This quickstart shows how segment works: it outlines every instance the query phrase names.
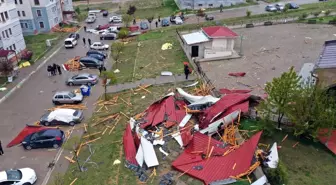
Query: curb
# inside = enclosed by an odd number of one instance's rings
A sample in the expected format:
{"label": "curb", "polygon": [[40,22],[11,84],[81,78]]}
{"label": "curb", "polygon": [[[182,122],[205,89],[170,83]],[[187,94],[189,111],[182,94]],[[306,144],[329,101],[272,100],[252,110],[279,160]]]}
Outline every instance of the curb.
{"label": "curb", "polygon": [[[35,70],[31,72],[28,76],[23,79],[7,93],[0,99],[0,104],[2,103],[18,89],[35,73],[50,60],[50,58],[54,56],[63,46],[62,44],[61,46],[60,46],[49,56],[41,63],[39,64]],[[81,26],[77,31],[76,33],[78,33],[82,28]]]}

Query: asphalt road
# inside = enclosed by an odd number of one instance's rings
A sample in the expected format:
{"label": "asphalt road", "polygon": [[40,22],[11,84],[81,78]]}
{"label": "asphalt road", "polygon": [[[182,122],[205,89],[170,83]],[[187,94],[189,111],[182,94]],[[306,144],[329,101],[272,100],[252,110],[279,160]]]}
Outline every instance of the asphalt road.
{"label": "asphalt road", "polygon": [[[89,48],[83,46],[82,37],[91,38],[92,42],[99,40],[98,36],[91,34],[86,34],[81,29],[79,43],[74,49],[66,49],[62,46],[59,50],[42,68],[32,75],[30,79],[24,84],[0,105],[0,116],[2,120],[0,123],[0,139],[4,148],[4,155],[0,157],[0,171],[13,168],[18,168],[29,167],[36,170],[38,177],[38,182],[35,184],[41,184],[48,171],[47,165],[54,160],[57,150],[39,149],[29,151],[25,151],[21,146],[15,146],[11,148],[5,148],[6,145],[24,128],[26,124],[31,124],[39,120],[40,116],[44,113],[46,109],[53,107],[51,99],[55,91],[76,89],[80,87],[69,87],[64,84],[65,80],[77,72],[67,72],[63,71],[63,75],[59,75],[52,77],[47,76],[46,66],[54,63],[62,65],[61,64],[75,56],[84,56]],[[89,109],[84,112],[86,118],[90,117],[94,107],[93,104],[102,93],[103,89],[100,83],[92,88],[92,95],[85,100]],[[102,18],[101,15],[93,26],[100,24],[104,24],[107,22],[107,18]],[[99,74],[98,70],[91,69],[87,72]]]}

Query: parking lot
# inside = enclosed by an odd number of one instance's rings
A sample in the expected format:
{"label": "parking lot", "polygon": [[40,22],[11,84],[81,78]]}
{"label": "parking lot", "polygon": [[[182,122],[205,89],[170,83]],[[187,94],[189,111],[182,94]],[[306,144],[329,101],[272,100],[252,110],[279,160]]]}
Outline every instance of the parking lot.
{"label": "parking lot", "polygon": [[[244,55],[242,58],[236,59],[218,61],[206,62],[201,63],[202,68],[208,77],[214,84],[217,89],[223,88],[238,89],[253,89],[253,93],[259,95],[264,93],[263,89],[266,82],[272,81],[272,78],[280,76],[283,72],[287,71],[291,66],[295,67],[296,71],[300,71],[301,67],[304,63],[314,63],[318,58],[325,40],[329,40],[336,39],[336,32],[335,27],[326,25],[286,24],[267,27],[262,26],[249,29],[239,29],[233,30],[238,34],[243,36],[243,51]],[[238,78],[227,76],[231,72],[247,72],[246,76]],[[239,46],[241,40],[238,39],[235,44]]]}
{"label": "parking lot", "polygon": [[[88,50],[88,45],[84,46],[81,37],[90,38],[92,42],[99,41],[99,37],[93,34],[85,33],[81,29],[78,45],[72,49],[66,49],[62,46],[55,55],[39,70],[35,72],[27,82],[23,85],[6,100],[0,105],[0,116],[2,119],[0,126],[0,138],[4,151],[4,155],[0,157],[0,170],[4,170],[12,168],[18,168],[29,167],[35,169],[38,177],[37,185],[41,184],[49,169],[48,168],[49,163],[53,161],[57,153],[60,154],[61,149],[56,150],[50,149],[36,149],[29,151],[25,151],[21,146],[15,146],[11,148],[5,148],[8,143],[24,128],[26,124],[32,124],[40,119],[40,118],[48,108],[54,107],[53,106],[51,99],[53,95],[56,91],[76,89],[80,87],[69,87],[65,85],[65,80],[78,72],[67,72],[63,71],[63,74],[52,77],[48,77],[47,72],[47,65],[50,65],[54,63],[60,65],[64,63],[68,60],[76,56],[84,56]],[[85,99],[84,102],[87,105],[88,109],[84,111],[84,117],[89,118],[93,110],[93,104],[102,93],[103,89],[100,83],[93,87],[91,96]],[[108,18],[103,18],[99,14],[97,21],[88,27],[94,27],[100,24],[105,24],[108,22]],[[90,69],[88,70],[80,71],[80,73],[85,72],[99,74],[99,71],[95,69]],[[105,62],[106,69],[110,67],[111,63],[107,58]],[[111,41],[106,41],[107,44],[111,44]],[[64,127],[62,129],[68,129],[70,128]]]}

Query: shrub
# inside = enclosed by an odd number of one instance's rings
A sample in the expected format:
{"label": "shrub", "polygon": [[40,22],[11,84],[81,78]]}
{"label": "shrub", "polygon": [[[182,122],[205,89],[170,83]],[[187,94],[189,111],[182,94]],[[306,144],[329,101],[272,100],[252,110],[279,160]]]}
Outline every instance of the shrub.
{"label": "shrub", "polygon": [[319,16],[321,12],[320,11],[318,12],[313,13],[314,16],[317,17]]}
{"label": "shrub", "polygon": [[282,185],[287,184],[288,180],[288,174],[287,169],[283,163],[279,160],[278,167],[276,169],[272,169],[270,168],[266,169],[266,175],[270,183],[270,184],[275,185]]}
{"label": "shrub", "polygon": [[249,10],[246,11],[246,16],[249,17],[251,16],[252,12]]}
{"label": "shrub", "polygon": [[304,19],[306,19],[308,16],[308,14],[306,13],[304,13],[300,16]]}
{"label": "shrub", "polygon": [[117,81],[117,79],[115,75],[112,71],[103,71],[101,76],[105,76],[106,78],[111,80],[109,84],[115,84]]}
{"label": "shrub", "polygon": [[329,10],[327,10],[323,13],[327,16],[332,12]]}

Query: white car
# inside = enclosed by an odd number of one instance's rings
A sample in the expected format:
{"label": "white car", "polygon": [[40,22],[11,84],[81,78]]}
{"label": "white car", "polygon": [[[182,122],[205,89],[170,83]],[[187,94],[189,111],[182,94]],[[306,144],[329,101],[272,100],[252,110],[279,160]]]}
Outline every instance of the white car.
{"label": "white car", "polygon": [[178,25],[183,24],[183,20],[178,16],[177,16],[174,21],[176,22],[174,23]]}
{"label": "white car", "polygon": [[56,110],[49,112],[49,111],[40,118],[40,124],[43,125],[47,126],[52,125],[67,125],[74,126],[75,124],[79,124],[84,118],[83,111],[79,110],[69,109],[56,109]]}
{"label": "white car", "polygon": [[109,21],[115,23],[122,23],[122,17],[118,16],[113,16],[111,17],[110,17]]}
{"label": "white car", "polygon": [[94,42],[90,47],[91,49],[100,50],[108,50],[109,46],[108,44],[104,44],[101,42]]}
{"label": "white car", "polygon": [[21,168],[23,169],[19,169],[13,170],[13,169],[0,172],[0,184],[3,185],[31,185],[35,183],[37,179],[37,178],[36,174],[34,170],[30,168]]}
{"label": "white car", "polygon": [[117,34],[119,31],[117,26],[113,26],[111,27],[107,28],[109,29],[103,30],[105,31],[101,34],[104,35],[109,34],[114,33],[112,34]]}
{"label": "white car", "polygon": [[285,7],[285,5],[281,3],[276,3],[278,4],[275,4],[276,9],[280,11],[283,11]]}

